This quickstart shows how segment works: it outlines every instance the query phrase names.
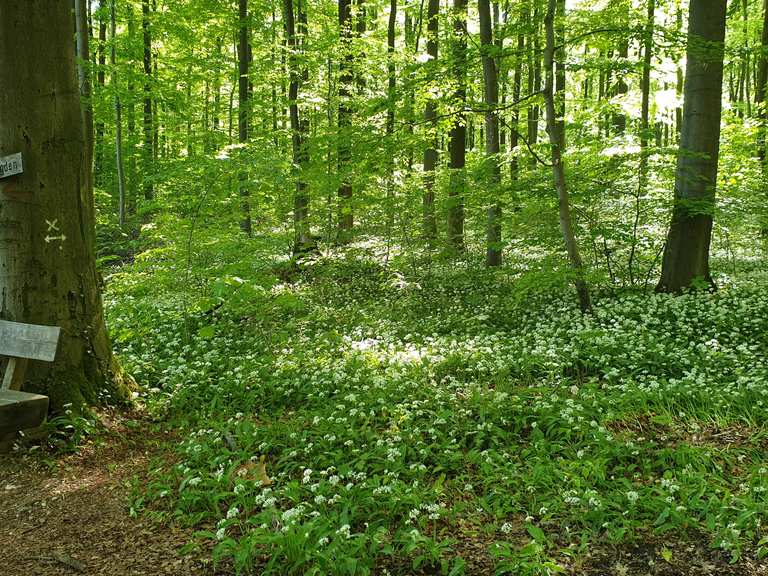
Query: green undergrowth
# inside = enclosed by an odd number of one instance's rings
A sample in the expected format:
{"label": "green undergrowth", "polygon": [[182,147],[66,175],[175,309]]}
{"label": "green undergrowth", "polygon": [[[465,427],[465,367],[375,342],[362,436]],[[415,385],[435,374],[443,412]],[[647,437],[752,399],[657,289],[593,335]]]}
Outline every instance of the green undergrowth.
{"label": "green undergrowth", "polygon": [[123,365],[148,389],[143,399],[156,418],[170,421],[181,433],[174,464],[157,464],[147,485],[138,487],[133,507],[199,528],[198,538],[213,540],[216,559],[230,559],[238,571],[265,574],[476,574],[483,565],[500,574],[551,574],[570,571],[597,546],[633,544],[651,538],[667,543],[700,538],[731,562],[765,557],[768,447],[768,275],[753,272],[739,276],[716,292],[672,296],[615,290],[595,297],[595,315],[581,316],[568,289],[528,290],[518,273],[446,266],[417,274],[361,256],[325,257],[297,267],[263,258],[188,272],[186,286],[174,285],[155,253],[109,277],[109,321]]}

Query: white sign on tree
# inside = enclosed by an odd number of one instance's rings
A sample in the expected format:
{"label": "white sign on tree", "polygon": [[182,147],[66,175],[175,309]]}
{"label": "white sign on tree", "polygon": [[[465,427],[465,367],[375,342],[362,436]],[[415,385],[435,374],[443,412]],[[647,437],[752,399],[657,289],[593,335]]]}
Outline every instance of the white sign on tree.
{"label": "white sign on tree", "polygon": [[0,157],[0,178],[4,178],[23,173],[22,153],[17,153],[4,157]]}

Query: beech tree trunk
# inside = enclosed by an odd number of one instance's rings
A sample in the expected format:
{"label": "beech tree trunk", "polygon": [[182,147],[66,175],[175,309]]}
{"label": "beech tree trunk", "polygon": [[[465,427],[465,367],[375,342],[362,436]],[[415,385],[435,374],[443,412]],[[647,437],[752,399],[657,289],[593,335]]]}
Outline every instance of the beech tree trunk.
{"label": "beech tree trunk", "polygon": [[338,18],[340,30],[340,40],[342,55],[339,65],[339,90],[337,159],[340,182],[338,189],[338,235],[340,243],[346,241],[353,226],[353,215],[351,203],[352,193],[352,187],[348,173],[351,160],[351,148],[349,143],[351,123],[351,105],[352,87],[354,80],[352,44],[352,23],[351,0],[338,0]]}
{"label": "beech tree trunk", "polygon": [[89,66],[88,66],[90,50],[89,51],[90,27],[88,21],[89,13],[87,0],[75,0],[74,8],[75,22],[77,55],[80,61],[77,66],[78,78],[81,100],[82,118],[85,142],[84,150],[87,181],[86,185],[90,188],[92,184],[93,154],[94,142],[94,127],[92,97],[92,90]]}
{"label": "beech tree trunk", "polygon": [[152,45],[150,23],[150,9],[149,0],[142,0],[143,59],[144,75],[143,129],[144,134],[142,154],[144,180],[143,187],[144,199],[149,200],[154,199],[154,187],[152,178],[154,174],[154,157],[153,118],[152,85]]}
{"label": "beech tree trunk", "polygon": [[65,405],[95,404],[108,398],[127,400],[130,394],[124,376],[113,358],[105,324],[94,255],[94,215],[93,196],[88,175],[90,168],[83,126],[72,42],[73,20],[71,3],[40,0],[0,3],[0,123],[0,156],[21,152],[23,156],[24,174],[0,180],[0,318],[63,328],[55,363],[32,363],[24,388],[49,395],[53,412],[61,411]]}
{"label": "beech tree trunk", "polygon": [[387,238],[391,237],[395,218],[395,196],[394,185],[395,159],[396,155],[392,145],[394,134],[396,106],[396,72],[395,53],[397,10],[397,0],[390,0],[390,10],[387,31],[387,72],[388,78],[387,99],[386,139],[388,146],[389,164],[387,178],[387,204],[386,208],[387,218]]}
{"label": "beech tree trunk", "polygon": [[[435,180],[435,170],[438,159],[438,137],[436,105],[434,98],[428,98],[424,110],[424,116],[427,146],[424,151],[423,172],[424,191],[423,196],[423,233],[426,240],[431,243],[437,236],[437,226],[435,212],[435,194],[434,190]],[[430,60],[429,66],[434,69],[438,56],[439,14],[439,0],[428,0],[427,13],[427,42],[426,47]]]}
{"label": "beech tree trunk", "polygon": [[641,202],[647,192],[648,184],[649,142],[652,135],[650,127],[650,90],[653,50],[653,37],[655,25],[655,0],[647,0],[647,11],[643,45],[643,68],[641,84],[641,111],[640,134],[640,152],[638,172],[638,187],[635,202],[635,214],[632,233],[632,243],[628,263],[628,271],[631,284],[635,285],[634,264],[637,248],[637,234],[641,212]]}
{"label": "beech tree trunk", "polygon": [[125,226],[126,212],[126,183],[123,158],[122,127],[122,107],[119,92],[118,76],[116,62],[116,48],[115,44],[116,32],[116,13],[115,0],[110,0],[110,30],[112,42],[110,53],[110,62],[112,69],[111,83],[114,91],[115,135],[115,156],[117,173],[118,189],[118,208],[119,224],[121,228]]}
{"label": "beech tree trunk", "polygon": [[[244,144],[248,142],[249,98],[250,93],[248,76],[249,72],[248,13],[248,0],[239,0],[238,61],[238,127],[239,143]],[[247,175],[245,169],[241,167],[239,178],[239,193],[241,204],[241,229],[248,237],[252,237],[252,227],[250,203],[250,195],[247,184]],[[244,164],[246,155],[242,148],[239,154]]]}
{"label": "beech tree trunk", "polygon": [[[306,121],[301,119],[298,104],[298,95],[303,73],[299,70],[300,42],[296,34],[296,19],[294,13],[293,0],[284,0],[284,16],[286,39],[289,50],[288,64],[289,72],[289,112],[292,141],[293,167],[295,173],[294,210],[294,245],[293,250],[294,256],[312,250],[313,244],[308,223],[309,211],[309,199],[306,189],[306,183],[304,173],[309,160],[306,142]],[[299,22],[302,22],[301,0],[299,0]],[[302,33],[307,32],[303,28]]]}
{"label": "beech tree trunk", "polygon": [[[768,166],[766,162],[766,136],[768,132],[768,94],[765,89],[768,84],[768,0],[763,1],[763,26],[761,40],[761,51],[758,61],[758,67],[755,88],[755,100],[759,121],[757,151],[763,174],[763,203],[768,199]],[[762,237],[768,237],[768,214],[762,214],[760,226]]]}
{"label": "beech tree trunk", "polygon": [[453,0],[453,21],[454,37],[452,45],[453,57],[453,72],[456,85],[454,93],[454,105],[457,109],[450,133],[449,151],[450,155],[450,170],[448,218],[448,242],[450,247],[457,251],[464,251],[464,205],[466,142],[467,133],[465,108],[466,104],[467,46],[466,26],[467,14],[467,5],[466,0]]}
{"label": "beech tree trunk", "polygon": [[485,150],[489,167],[489,184],[494,200],[487,210],[487,233],[486,266],[500,266],[502,262],[501,231],[501,205],[498,199],[500,192],[501,175],[498,159],[500,147],[498,109],[498,73],[495,59],[490,51],[494,48],[493,39],[491,13],[489,0],[479,0],[478,4],[480,25],[480,33],[484,81],[485,127]]}
{"label": "beech tree trunk", "polygon": [[574,283],[576,288],[581,311],[585,313],[591,311],[591,302],[589,290],[584,275],[584,268],[573,228],[569,196],[562,159],[564,138],[562,132],[563,122],[559,120],[556,111],[556,100],[564,97],[557,98],[554,88],[555,84],[555,67],[554,63],[555,49],[555,15],[557,8],[556,4],[561,0],[548,0],[548,7],[545,18],[546,44],[544,54],[545,86],[544,90],[547,130],[549,135],[554,181],[558,194],[560,224],[569,261],[574,274]]}
{"label": "beech tree trunk", "polygon": [[718,166],[726,9],[727,0],[691,0],[690,7],[681,140],[676,169],[673,213],[662,263],[662,272],[657,291],[678,292],[690,287],[697,277],[713,287],[709,266],[709,257]]}
{"label": "beech tree trunk", "polygon": [[[97,96],[103,94],[105,85],[106,55],[107,9],[106,0],[100,0],[97,11],[98,15],[97,67],[96,72],[97,87],[96,92]],[[94,163],[94,181],[96,186],[100,188],[103,184],[104,160],[104,135],[105,127],[103,121],[98,121],[95,126]]]}

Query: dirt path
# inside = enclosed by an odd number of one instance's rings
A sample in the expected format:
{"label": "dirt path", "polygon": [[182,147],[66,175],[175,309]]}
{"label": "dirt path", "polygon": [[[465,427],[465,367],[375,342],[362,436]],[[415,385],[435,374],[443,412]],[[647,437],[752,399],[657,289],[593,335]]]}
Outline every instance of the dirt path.
{"label": "dirt path", "polygon": [[41,576],[74,574],[127,576],[152,575],[175,575],[206,576],[225,572],[215,572],[206,553],[182,557],[177,550],[191,539],[191,531],[156,523],[144,518],[130,518],[128,506],[131,479],[144,477],[151,458],[162,455],[161,441],[170,439],[167,433],[146,434],[146,428],[135,416],[103,415],[107,431],[75,454],[51,458],[41,454],[0,455],[0,572],[5,576]]}

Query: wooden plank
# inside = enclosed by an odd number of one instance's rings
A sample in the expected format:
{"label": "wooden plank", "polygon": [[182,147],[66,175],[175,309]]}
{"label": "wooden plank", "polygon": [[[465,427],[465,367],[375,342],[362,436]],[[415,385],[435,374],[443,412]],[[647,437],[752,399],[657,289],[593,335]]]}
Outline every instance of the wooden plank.
{"label": "wooden plank", "polygon": [[21,390],[23,383],[28,361],[27,359],[11,357],[8,362],[3,380],[0,389]]}
{"label": "wooden plank", "polygon": [[12,322],[0,320],[0,355],[53,362],[55,357],[60,331],[59,327],[42,326]]}
{"label": "wooden plank", "polygon": [[10,390],[0,390],[0,436],[9,433],[36,427],[43,423],[47,414],[49,400],[47,396]]}

